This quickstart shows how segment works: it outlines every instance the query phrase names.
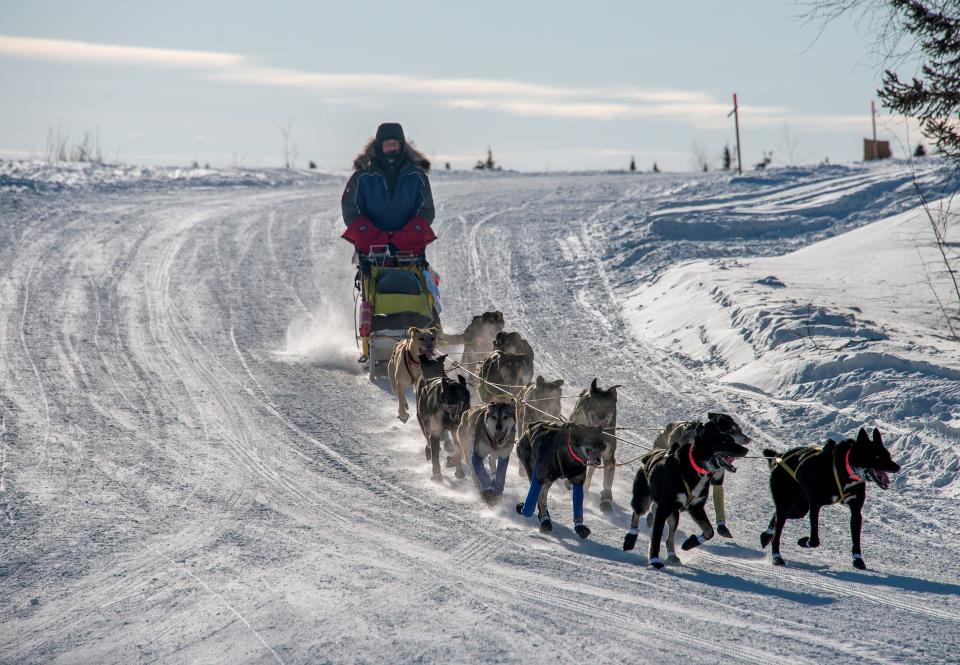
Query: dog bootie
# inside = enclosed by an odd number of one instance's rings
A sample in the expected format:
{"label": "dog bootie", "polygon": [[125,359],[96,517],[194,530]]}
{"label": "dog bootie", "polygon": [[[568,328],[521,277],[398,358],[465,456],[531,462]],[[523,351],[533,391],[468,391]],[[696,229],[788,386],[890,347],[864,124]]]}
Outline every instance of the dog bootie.
{"label": "dog bootie", "polygon": [[655,569],[659,570],[663,568],[664,564],[659,557],[652,557],[649,561],[649,565]]}
{"label": "dog bootie", "polygon": [[864,559],[860,553],[854,553],[853,556],[852,565],[856,568],[860,570],[866,570],[866,565]]}
{"label": "dog bootie", "polygon": [[716,530],[717,534],[725,538],[733,538],[732,534],[723,520],[717,522]]}
{"label": "dog bootie", "polygon": [[785,562],[782,556],[778,553],[772,555],[772,564],[775,566],[785,566]]}
{"label": "dog bootie", "polygon": [[691,535],[685,540],[681,546],[684,551],[688,551],[697,547],[704,543],[707,539],[702,535]]}
{"label": "dog bootie", "polygon": [[589,537],[591,530],[583,524],[576,524],[575,527],[575,532],[581,539],[585,539]]}
{"label": "dog bootie", "polygon": [[638,534],[631,530],[625,535],[623,545],[623,550],[628,551],[633,550],[637,542]]}

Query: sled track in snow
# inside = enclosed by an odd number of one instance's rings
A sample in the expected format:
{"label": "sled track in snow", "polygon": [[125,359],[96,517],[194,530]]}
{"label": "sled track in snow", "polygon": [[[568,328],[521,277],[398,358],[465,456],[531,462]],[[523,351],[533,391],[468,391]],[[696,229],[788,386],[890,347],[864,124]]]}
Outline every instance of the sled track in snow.
{"label": "sled track in snow", "polygon": [[[320,359],[276,360],[286,326],[300,317],[324,333],[323,308],[347,292],[353,272],[337,218],[338,185],[321,191],[195,193],[175,201],[163,196],[85,197],[77,215],[51,204],[15,220],[27,228],[12,272],[0,272],[0,293],[21,286],[17,312],[0,314],[4,392],[20,409],[3,484],[21,492],[48,437],[43,479],[65,508],[46,503],[43,523],[30,523],[31,503],[19,508],[31,540],[13,540],[11,563],[0,579],[16,611],[0,610],[0,627],[24,636],[18,644],[0,637],[0,650],[19,656],[38,652],[104,662],[157,658],[187,662],[229,652],[232,662],[356,661],[392,652],[402,661],[444,662],[484,658],[507,662],[580,662],[585,649],[599,662],[684,660],[756,663],[800,655],[804,662],[917,662],[922,645],[913,638],[950,619],[956,596],[945,583],[927,607],[917,589],[907,598],[863,589],[858,581],[824,580],[821,572],[784,572],[709,546],[685,556],[686,566],[653,573],[642,556],[618,552],[631,469],[620,469],[614,495],[621,506],[608,517],[587,506],[592,539],[580,544],[567,528],[569,494],[555,487],[557,531],[547,538],[509,508],[522,483],[511,472],[504,501],[495,511],[477,506],[470,489],[427,483],[415,424],[393,425],[395,404],[383,389]],[[570,392],[599,374],[603,383],[626,382],[622,422],[654,426],[708,403],[763,413],[764,430],[778,434],[780,406],[753,408],[760,396],[728,394],[629,336],[599,233],[605,225],[656,210],[665,183],[625,181],[608,186],[588,177],[437,182],[436,195],[461,217],[437,220],[441,237],[431,257],[444,279],[445,321],[500,307],[513,327],[531,335],[541,368],[564,375]],[[762,480],[747,466],[728,492],[740,534],[750,534],[765,508]],[[70,577],[57,577],[54,560],[66,542]],[[866,554],[873,564],[888,569],[892,558],[873,544]],[[845,618],[868,607],[874,625],[844,625]],[[885,631],[899,625],[907,634],[902,644],[890,645]],[[889,528],[891,551],[912,539]],[[77,245],[70,257],[44,249]],[[826,563],[847,562],[824,550]],[[80,515],[76,529],[63,516]]]}

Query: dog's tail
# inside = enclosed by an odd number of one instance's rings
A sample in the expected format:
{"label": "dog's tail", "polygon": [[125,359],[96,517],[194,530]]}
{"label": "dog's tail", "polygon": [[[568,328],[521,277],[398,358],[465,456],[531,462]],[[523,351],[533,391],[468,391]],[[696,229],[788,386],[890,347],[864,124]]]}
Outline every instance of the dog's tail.
{"label": "dog's tail", "polygon": [[466,336],[462,333],[444,333],[440,339],[440,342],[445,345],[463,345],[466,341]]}
{"label": "dog's tail", "polygon": [[771,448],[764,448],[762,451],[762,455],[768,459],[769,468],[773,469],[778,462],[781,454]]}

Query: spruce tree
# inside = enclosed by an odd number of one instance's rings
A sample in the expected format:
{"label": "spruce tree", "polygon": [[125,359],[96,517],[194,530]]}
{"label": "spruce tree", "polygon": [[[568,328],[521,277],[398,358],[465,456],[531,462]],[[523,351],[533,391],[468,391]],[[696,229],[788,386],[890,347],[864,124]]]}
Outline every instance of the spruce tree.
{"label": "spruce tree", "polygon": [[915,38],[922,54],[922,66],[919,74],[909,82],[902,81],[898,74],[888,69],[883,74],[883,86],[877,93],[886,107],[897,113],[918,118],[924,132],[935,144],[941,153],[960,163],[960,0],[948,0],[937,2],[918,0],[890,0],[891,5],[902,21],[904,30]]}

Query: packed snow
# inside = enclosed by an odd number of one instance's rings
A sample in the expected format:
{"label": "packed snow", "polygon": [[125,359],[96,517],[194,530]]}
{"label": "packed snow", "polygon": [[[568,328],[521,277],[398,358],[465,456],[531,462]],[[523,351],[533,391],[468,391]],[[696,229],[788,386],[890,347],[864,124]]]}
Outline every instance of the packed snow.
{"label": "packed snow", "polygon": [[[621,551],[635,462],[618,469],[612,513],[597,511],[595,485],[585,511],[592,536],[583,542],[573,533],[569,494],[558,486],[550,493],[555,532],[546,536],[512,510],[527,490],[512,461],[503,503],[486,508],[468,480],[432,484],[416,419],[401,425],[388,387],[370,382],[355,360],[351,250],[339,237],[342,175],[276,171],[163,169],[1,162],[0,167],[0,586],[0,662],[459,662],[925,663],[955,661],[960,610],[957,455],[960,426],[960,357],[933,294],[952,304],[907,163],[833,165],[745,174],[434,174],[438,240],[427,252],[441,279],[446,330],[461,330],[474,314],[495,308],[535,346],[539,374],[564,380],[568,398],[591,383],[621,384],[618,421],[635,447],[621,443],[619,460],[634,460],[664,424],[718,410],[733,414],[759,447],[789,448],[878,426],[903,469],[888,492],[870,486],[864,513],[863,548],[869,571],[851,568],[847,509],[824,509],[819,550],[795,547],[806,521],[790,522],[783,538],[787,568],[774,568],[757,540],[772,511],[764,460],[745,458],[725,484],[732,540],[715,538],[660,572],[647,567],[645,529],[634,552]],[[915,177],[932,202],[947,200],[958,185],[957,172],[935,159],[917,162]],[[681,538],[695,527],[682,515]]]}

